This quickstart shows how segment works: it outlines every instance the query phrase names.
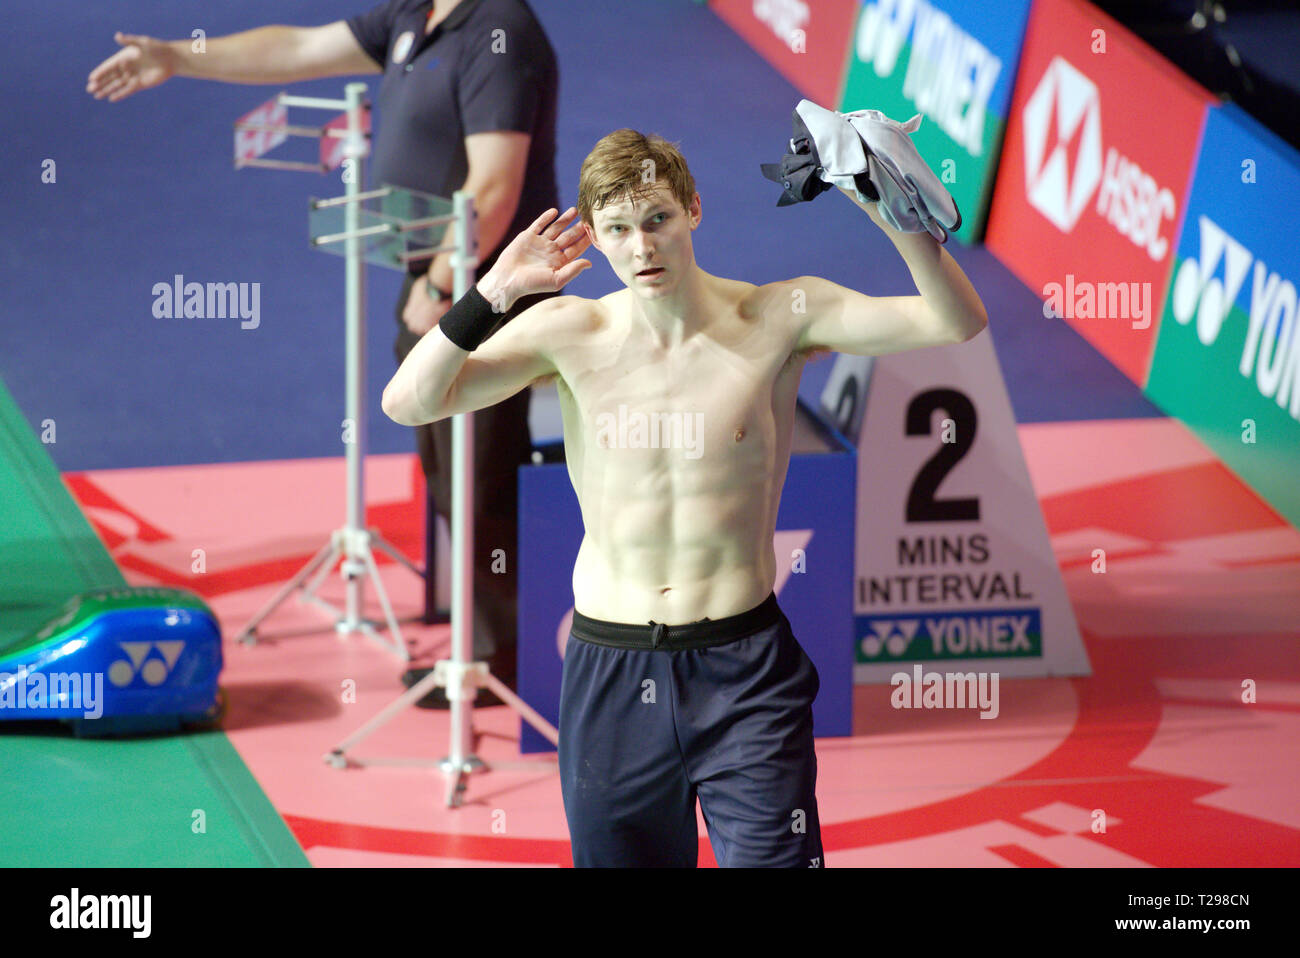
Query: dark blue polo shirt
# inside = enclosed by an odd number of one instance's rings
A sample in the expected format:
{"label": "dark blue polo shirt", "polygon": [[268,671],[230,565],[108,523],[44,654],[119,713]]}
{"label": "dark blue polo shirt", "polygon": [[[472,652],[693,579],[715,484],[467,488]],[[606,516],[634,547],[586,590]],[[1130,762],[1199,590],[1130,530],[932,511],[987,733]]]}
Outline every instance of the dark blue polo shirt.
{"label": "dark blue polo shirt", "polygon": [[[500,131],[526,132],[532,136],[519,208],[503,239],[502,247],[549,207],[560,207],[555,168],[558,73],[554,53],[537,19],[524,0],[463,0],[430,35],[424,31],[431,0],[389,0],[346,22],[362,48],[385,72],[376,98],[371,182],[389,183],[449,198],[463,185],[469,169],[463,139],[471,134]],[[484,275],[501,248],[481,251],[478,275]],[[427,270],[427,261],[412,269]]]}

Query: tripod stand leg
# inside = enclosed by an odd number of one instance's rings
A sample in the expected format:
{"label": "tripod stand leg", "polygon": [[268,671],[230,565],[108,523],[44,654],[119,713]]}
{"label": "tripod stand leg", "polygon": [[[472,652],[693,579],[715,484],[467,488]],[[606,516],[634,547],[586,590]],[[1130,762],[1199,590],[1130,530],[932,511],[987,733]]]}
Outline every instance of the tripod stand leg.
{"label": "tripod stand leg", "polygon": [[487,768],[485,764],[477,755],[449,756],[438,763],[444,774],[444,803],[449,808],[462,806],[468,787],[470,776],[474,771]]}
{"label": "tripod stand leg", "polygon": [[336,542],[332,541],[324,546],[308,564],[304,566],[246,626],[236,637],[237,641],[247,644],[252,644],[256,642],[255,632],[257,627],[272,612],[323,563],[325,571],[332,567],[339,554]]}
{"label": "tripod stand leg", "polygon": [[336,755],[341,756],[390,720],[396,715],[420,699],[430,690],[441,682],[440,675],[435,670],[413,685],[378,714],[334,747],[326,757],[326,761],[330,761],[330,756]]}
{"label": "tripod stand leg", "polygon": [[409,662],[410,654],[403,640],[401,632],[393,612],[381,579],[371,550],[367,547],[364,553],[364,560],[386,618],[394,650],[403,661]]}
{"label": "tripod stand leg", "polygon": [[[334,608],[316,597],[316,592],[335,564],[331,562],[321,567],[313,579],[303,589],[303,598],[320,602],[328,609]],[[345,553],[339,537],[339,532],[335,531],[331,538],[331,545],[336,551],[336,558],[343,557]]]}
{"label": "tripod stand leg", "polygon": [[463,769],[456,772],[447,772],[446,780],[445,803],[447,807],[459,807],[463,804],[464,796],[467,790],[469,773]]}
{"label": "tripod stand leg", "polygon": [[396,561],[403,565],[419,577],[424,578],[426,573],[417,566],[413,562],[384,539],[377,530],[368,530],[372,544],[377,546]]}
{"label": "tripod stand leg", "polygon": [[511,707],[526,721],[553,745],[558,746],[558,730],[499,680],[488,671],[482,677],[482,684],[496,694],[503,702]]}

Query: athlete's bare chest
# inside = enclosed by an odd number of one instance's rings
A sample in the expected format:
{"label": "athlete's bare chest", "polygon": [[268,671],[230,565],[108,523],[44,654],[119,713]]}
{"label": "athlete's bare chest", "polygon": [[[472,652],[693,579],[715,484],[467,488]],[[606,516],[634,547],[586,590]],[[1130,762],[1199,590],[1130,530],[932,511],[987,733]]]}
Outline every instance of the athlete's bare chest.
{"label": "athlete's bare chest", "polygon": [[702,336],[669,349],[597,341],[560,364],[567,397],[566,429],[580,432],[587,452],[616,468],[620,463],[636,470],[661,465],[673,472],[762,467],[771,459],[777,440],[777,417],[773,417],[791,375],[798,380],[779,344],[754,337],[740,341]]}

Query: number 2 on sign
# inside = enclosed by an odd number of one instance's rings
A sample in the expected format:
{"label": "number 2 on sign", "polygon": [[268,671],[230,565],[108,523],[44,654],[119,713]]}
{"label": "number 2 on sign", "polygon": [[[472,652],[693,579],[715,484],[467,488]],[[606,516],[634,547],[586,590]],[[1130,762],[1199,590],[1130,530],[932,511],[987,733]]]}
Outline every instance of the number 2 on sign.
{"label": "number 2 on sign", "polygon": [[942,443],[938,451],[924,463],[910,487],[906,508],[906,522],[980,521],[979,499],[975,497],[939,499],[934,496],[943,479],[970,450],[976,433],[977,417],[974,405],[965,394],[955,389],[942,388],[929,390],[916,395],[907,406],[905,421],[905,435],[910,436],[931,435],[932,414],[942,408],[955,424],[954,441]]}

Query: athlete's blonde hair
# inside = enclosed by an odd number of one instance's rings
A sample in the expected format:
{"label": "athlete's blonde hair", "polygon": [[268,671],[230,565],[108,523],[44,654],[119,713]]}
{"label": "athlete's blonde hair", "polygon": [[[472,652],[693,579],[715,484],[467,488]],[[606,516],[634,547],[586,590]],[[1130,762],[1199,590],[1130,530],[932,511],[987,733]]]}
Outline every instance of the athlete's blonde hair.
{"label": "athlete's blonde hair", "polygon": [[581,166],[577,208],[583,222],[594,226],[593,213],[611,202],[627,197],[636,198],[652,193],[658,180],[665,180],[683,209],[689,209],[696,192],[695,183],[684,157],[676,145],[655,134],[645,134],[626,128],[611,133],[598,141]]}

